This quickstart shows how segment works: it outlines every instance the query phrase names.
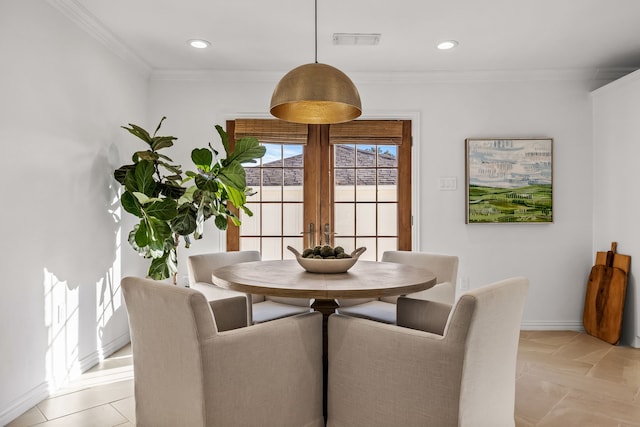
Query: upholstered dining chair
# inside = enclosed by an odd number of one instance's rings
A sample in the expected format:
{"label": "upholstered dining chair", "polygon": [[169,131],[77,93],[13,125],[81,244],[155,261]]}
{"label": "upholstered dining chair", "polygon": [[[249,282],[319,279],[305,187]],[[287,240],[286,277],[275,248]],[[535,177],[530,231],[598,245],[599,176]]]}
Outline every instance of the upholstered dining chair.
{"label": "upholstered dining chair", "polygon": [[248,250],[246,251],[238,251],[211,253],[188,256],[188,262],[189,286],[205,294],[208,300],[212,300],[240,295],[246,295],[249,324],[258,323],[298,314],[310,311],[310,300],[302,298],[292,298],[274,297],[259,295],[248,295],[215,286],[212,279],[213,270],[232,264],[262,260],[260,252]]}
{"label": "upholstered dining chair", "polygon": [[[424,252],[400,251],[385,251],[382,256],[381,261],[405,264],[427,269],[436,275],[437,281],[435,286],[424,291],[407,295],[413,298],[428,300],[449,304],[453,304],[455,299],[455,290],[458,268],[458,256]],[[364,299],[340,300],[338,312],[342,314],[369,319],[391,324],[396,324],[396,306],[397,296],[393,296],[376,299]]]}
{"label": "upholstered dining chair", "polygon": [[403,297],[398,299],[398,325],[391,325],[364,319],[335,314],[329,317],[328,371],[328,427],[385,427],[389,426],[470,427],[514,427],[515,376],[519,330],[528,283],[527,278],[515,277],[464,293],[452,307],[446,304]]}
{"label": "upholstered dining chair", "polygon": [[323,427],[322,318],[321,313],[309,313],[256,325],[223,331],[218,326],[218,312],[242,313],[240,321],[246,324],[245,296],[222,299],[209,303],[203,294],[195,290],[139,278],[127,277],[121,283],[129,320],[133,358],[136,425],[157,427],[172,426],[208,427],[229,426],[292,427]]}

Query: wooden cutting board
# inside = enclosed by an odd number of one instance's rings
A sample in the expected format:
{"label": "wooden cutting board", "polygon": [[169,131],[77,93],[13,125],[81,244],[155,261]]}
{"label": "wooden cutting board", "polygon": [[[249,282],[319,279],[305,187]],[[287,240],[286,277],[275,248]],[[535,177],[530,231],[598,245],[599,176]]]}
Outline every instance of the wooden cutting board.
{"label": "wooden cutting board", "polygon": [[611,250],[607,252],[597,252],[595,262],[588,279],[583,318],[584,329],[589,334],[614,345],[619,343],[620,338],[628,275],[630,267],[631,256],[616,253],[617,243],[612,241]]}

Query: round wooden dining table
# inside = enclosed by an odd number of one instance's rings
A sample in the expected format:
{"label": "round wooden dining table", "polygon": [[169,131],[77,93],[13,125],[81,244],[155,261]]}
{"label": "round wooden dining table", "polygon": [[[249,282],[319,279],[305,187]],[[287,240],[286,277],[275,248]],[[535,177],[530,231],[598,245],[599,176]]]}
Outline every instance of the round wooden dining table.
{"label": "round wooden dining table", "polygon": [[408,294],[427,289],[435,285],[437,277],[428,270],[404,264],[360,260],[350,269],[344,273],[325,274],[321,273],[309,273],[302,268],[296,260],[273,260],[241,263],[230,265],[214,270],[212,274],[213,283],[221,287],[250,294],[256,294],[280,297],[305,298],[314,299],[311,308],[323,314],[323,357],[325,384],[325,396],[324,411],[326,416],[327,333],[327,324],[329,316],[339,307],[337,299],[363,298],[375,298]]}
{"label": "round wooden dining table", "polygon": [[212,275],[213,283],[221,287],[247,293],[280,297],[309,298],[315,300],[311,306],[315,311],[320,311],[327,317],[339,307],[336,299],[365,298],[377,298],[387,296],[403,295],[427,289],[436,284],[436,277],[430,270],[403,264],[359,260],[348,272],[331,274],[321,273],[308,273],[294,260],[273,260],[233,264],[214,270]]}

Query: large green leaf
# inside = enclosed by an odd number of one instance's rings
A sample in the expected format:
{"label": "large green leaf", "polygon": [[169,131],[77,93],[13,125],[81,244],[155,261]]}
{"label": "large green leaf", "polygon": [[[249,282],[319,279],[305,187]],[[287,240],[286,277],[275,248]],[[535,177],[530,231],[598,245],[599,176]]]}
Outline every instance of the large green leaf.
{"label": "large green leaf", "polygon": [[200,169],[208,173],[211,169],[211,164],[213,160],[213,153],[209,149],[205,148],[198,149],[194,149],[191,154],[191,158],[194,164]]}
{"label": "large green leaf", "polygon": [[246,184],[246,176],[244,168],[242,167],[240,163],[234,161],[226,166],[220,170],[218,177],[226,186],[231,187],[244,191]]}
{"label": "large green leaf", "polygon": [[145,221],[141,221],[138,228],[137,229],[135,235],[135,241],[137,246],[143,248],[141,247],[145,247],[149,245],[149,240],[148,229]]}
{"label": "large green leaf", "polygon": [[246,202],[246,196],[244,192],[233,187],[227,187],[226,189],[228,197],[231,202],[234,206],[239,207],[243,206]]}
{"label": "large green leaf", "polygon": [[188,204],[186,204],[179,207],[177,216],[171,220],[170,225],[172,230],[176,233],[183,236],[188,236],[196,230],[196,211]]}
{"label": "large green leaf", "polygon": [[196,187],[201,190],[210,192],[215,193],[218,189],[218,185],[215,179],[212,179],[205,175],[195,175],[195,181]]}
{"label": "large green leaf", "polygon": [[162,166],[169,171],[177,175],[176,179],[181,179],[181,173],[182,175],[181,166],[179,165],[173,165],[165,162],[159,161],[158,164]]}
{"label": "large green leaf", "polygon": [[247,207],[244,205],[238,207],[241,208],[248,217],[252,217],[253,216],[253,212]]}
{"label": "large green leaf", "polygon": [[234,161],[240,163],[255,163],[256,160],[264,156],[266,152],[266,147],[260,145],[257,138],[249,137],[244,137],[237,141],[236,142],[233,152],[228,155],[225,161],[225,165]]}
{"label": "large green leaf", "polygon": [[223,146],[228,157],[230,150],[229,139],[228,135],[224,129],[219,125],[215,125],[215,127],[219,135],[220,135]]}
{"label": "large green leaf", "polygon": [[167,263],[167,259],[169,254],[165,254],[163,257],[157,258],[152,261],[148,271],[148,276],[155,280],[162,280],[170,277],[171,275],[168,264]]}
{"label": "large green leaf", "polygon": [[139,162],[136,166],[135,171],[135,175],[137,190],[138,191],[152,197],[156,188],[156,183],[153,177],[154,171],[155,173],[154,163],[150,161],[144,160]]}
{"label": "large green leaf", "polygon": [[226,230],[228,225],[226,216],[222,215],[217,215],[215,218],[215,224],[218,229],[222,230]]}
{"label": "large green leaf", "polygon": [[145,151],[139,151],[135,152],[132,158],[136,163],[142,160],[154,161],[158,160],[158,154],[151,151],[147,150]]}
{"label": "large green leaf", "polygon": [[131,247],[140,255],[146,258],[151,258],[150,250],[148,246],[140,247],[136,244],[135,237],[137,232],[141,224],[136,224],[130,232],[128,236],[128,241]]}
{"label": "large green leaf", "polygon": [[124,181],[125,189],[130,192],[136,192],[138,191],[138,187],[136,179],[135,170],[136,165],[133,165],[133,167],[126,170]]}
{"label": "large green leaf", "polygon": [[160,185],[160,192],[167,197],[177,200],[181,198],[184,194],[186,190],[185,188],[175,184],[171,183],[164,183]]}
{"label": "large green leaf", "polygon": [[177,139],[177,137],[169,136],[158,136],[152,138],[151,147],[154,151],[173,146],[173,141]]}
{"label": "large green leaf", "polygon": [[177,213],[177,202],[173,199],[169,198],[165,198],[160,201],[155,201],[150,204],[143,207],[144,212],[149,216],[156,218],[159,220],[168,221],[176,217]]}
{"label": "large green leaf", "polygon": [[149,245],[151,249],[155,251],[159,250],[164,251],[164,241],[171,238],[171,230],[168,222],[164,220],[160,220],[156,218],[152,217],[147,217],[147,224],[149,231]]}
{"label": "large green leaf", "polygon": [[141,208],[140,204],[134,195],[130,191],[125,191],[121,197],[121,203],[124,210],[138,217],[142,217]]}
{"label": "large green leaf", "polygon": [[121,127],[144,141],[150,145],[151,145],[151,138],[148,132],[144,129],[134,124],[129,123],[130,127],[122,126]]}
{"label": "large green leaf", "polygon": [[114,178],[115,178],[117,182],[124,186],[125,185],[125,181],[126,175],[129,170],[134,170],[135,168],[135,164],[130,164],[132,165],[124,165],[114,171]]}

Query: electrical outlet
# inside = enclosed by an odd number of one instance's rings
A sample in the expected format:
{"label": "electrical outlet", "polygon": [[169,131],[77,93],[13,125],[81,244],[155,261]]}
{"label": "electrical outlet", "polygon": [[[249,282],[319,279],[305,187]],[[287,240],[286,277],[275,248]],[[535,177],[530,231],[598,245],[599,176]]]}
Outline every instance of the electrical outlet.
{"label": "electrical outlet", "polygon": [[469,290],[469,278],[467,277],[462,277],[460,283],[460,289],[463,290]]}

